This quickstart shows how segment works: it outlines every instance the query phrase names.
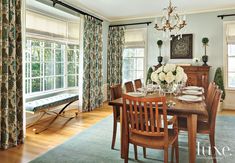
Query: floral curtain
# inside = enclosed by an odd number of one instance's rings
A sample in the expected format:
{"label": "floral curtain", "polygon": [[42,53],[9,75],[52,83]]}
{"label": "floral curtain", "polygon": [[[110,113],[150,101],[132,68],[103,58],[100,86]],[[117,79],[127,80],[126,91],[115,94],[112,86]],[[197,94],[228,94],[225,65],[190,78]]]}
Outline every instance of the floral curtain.
{"label": "floral curtain", "polygon": [[1,93],[0,100],[0,148],[5,149],[16,146],[23,143],[23,111],[22,88],[22,57],[21,18],[21,0],[2,0],[0,3],[0,38],[0,95]]}
{"label": "floral curtain", "polygon": [[111,27],[109,28],[108,39],[108,45],[107,64],[107,80],[108,92],[107,90],[108,99],[110,99],[110,86],[114,84],[121,84],[122,82],[122,65],[123,59],[122,55],[125,41],[125,31],[124,33],[125,28],[122,26],[118,26],[120,27]]}
{"label": "floral curtain", "polygon": [[102,86],[103,75],[102,72],[102,22],[90,16],[84,16],[84,37],[83,35],[84,44],[83,69],[83,94],[82,111],[91,111],[95,108],[100,107],[103,101]]}

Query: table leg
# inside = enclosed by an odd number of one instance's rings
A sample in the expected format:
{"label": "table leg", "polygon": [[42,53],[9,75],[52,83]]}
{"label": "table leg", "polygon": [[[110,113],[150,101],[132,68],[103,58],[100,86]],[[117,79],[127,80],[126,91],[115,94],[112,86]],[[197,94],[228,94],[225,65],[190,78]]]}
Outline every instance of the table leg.
{"label": "table leg", "polygon": [[196,142],[197,126],[197,115],[195,114],[191,114],[193,115],[188,115],[187,120],[188,137],[188,141],[189,155],[189,163],[195,163],[196,161]]}
{"label": "table leg", "polygon": [[120,133],[121,137],[121,144],[120,142],[121,150],[120,149],[121,158],[125,159],[124,158],[124,141],[125,131],[123,125],[124,124],[123,121],[123,117],[124,117],[123,113],[123,109],[121,107],[120,109],[120,131],[121,135]]}

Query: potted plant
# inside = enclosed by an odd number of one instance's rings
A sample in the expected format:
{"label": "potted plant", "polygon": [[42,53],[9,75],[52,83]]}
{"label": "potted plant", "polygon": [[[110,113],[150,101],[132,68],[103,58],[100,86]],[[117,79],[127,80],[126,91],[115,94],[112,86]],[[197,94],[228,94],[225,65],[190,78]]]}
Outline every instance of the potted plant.
{"label": "potted plant", "polygon": [[208,56],[206,54],[206,48],[208,45],[209,39],[207,37],[203,37],[205,38],[202,38],[202,42],[205,49],[205,53],[202,57],[202,61],[204,62],[203,66],[209,66],[207,64],[208,60]]}
{"label": "potted plant", "polygon": [[146,85],[152,83],[151,76],[152,72],[154,71],[152,67],[149,67],[147,74],[146,83]]}
{"label": "potted plant", "polygon": [[224,92],[223,93],[221,97],[220,106],[218,109],[218,111],[221,111],[223,107],[223,100],[224,100],[226,95],[225,92],[224,86],[223,75],[223,74],[222,70],[219,66],[216,70],[215,74],[214,79],[215,84],[218,85],[219,89],[220,89]]}
{"label": "potted plant", "polygon": [[161,55],[161,49],[163,42],[162,40],[158,40],[157,43],[159,49],[159,53],[158,60],[159,64],[157,65],[161,66],[162,65],[161,62],[163,61],[163,57]]}

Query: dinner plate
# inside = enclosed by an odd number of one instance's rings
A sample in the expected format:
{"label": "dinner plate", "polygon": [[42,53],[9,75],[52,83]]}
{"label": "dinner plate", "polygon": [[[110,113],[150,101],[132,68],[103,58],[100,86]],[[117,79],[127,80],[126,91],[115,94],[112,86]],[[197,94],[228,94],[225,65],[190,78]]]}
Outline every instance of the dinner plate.
{"label": "dinner plate", "polygon": [[192,95],[200,95],[204,94],[200,91],[196,90],[186,90],[182,91],[183,94]]}
{"label": "dinner plate", "polygon": [[129,92],[127,93],[129,96],[140,97],[144,97],[144,94],[140,92]]}
{"label": "dinner plate", "polygon": [[183,89],[190,90],[203,90],[203,88],[202,87],[194,86],[188,86]]}
{"label": "dinner plate", "polygon": [[178,99],[184,101],[193,102],[197,102],[202,101],[202,97],[190,95],[181,95],[183,96],[179,96]]}

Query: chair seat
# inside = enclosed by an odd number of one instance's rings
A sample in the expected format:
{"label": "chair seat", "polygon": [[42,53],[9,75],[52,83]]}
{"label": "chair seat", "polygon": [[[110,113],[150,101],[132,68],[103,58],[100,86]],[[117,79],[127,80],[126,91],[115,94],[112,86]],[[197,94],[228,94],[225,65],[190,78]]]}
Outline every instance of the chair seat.
{"label": "chair seat", "polygon": [[[209,133],[210,129],[210,125],[209,125],[208,121],[206,121],[198,120],[197,123],[197,132],[200,133]],[[181,130],[187,131],[187,118],[183,117],[178,117],[178,128]]]}
{"label": "chair seat", "polygon": [[[142,146],[148,148],[163,149],[164,147],[164,138],[163,136],[161,137],[147,136],[131,133],[130,134],[130,143],[135,144],[138,146]],[[168,142],[171,146],[173,144],[176,139],[178,134],[176,133],[175,133],[173,129],[168,129],[168,134],[169,134],[168,138]]]}

